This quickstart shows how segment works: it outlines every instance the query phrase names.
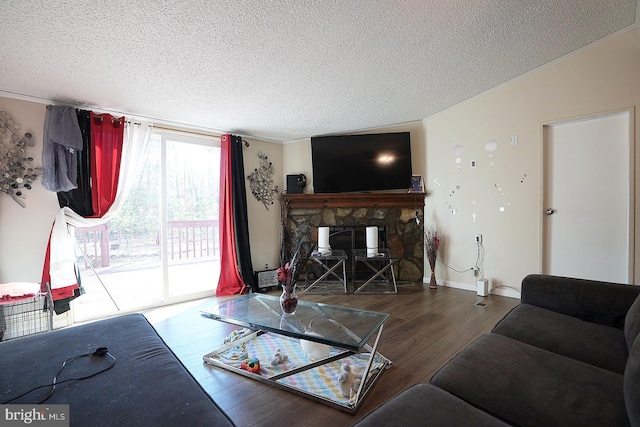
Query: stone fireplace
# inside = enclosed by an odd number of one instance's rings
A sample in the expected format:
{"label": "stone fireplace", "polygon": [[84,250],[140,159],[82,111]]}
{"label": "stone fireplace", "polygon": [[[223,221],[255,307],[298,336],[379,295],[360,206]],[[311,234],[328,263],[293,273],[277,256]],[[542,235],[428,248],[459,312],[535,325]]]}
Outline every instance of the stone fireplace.
{"label": "stone fireplace", "polygon": [[[399,281],[422,282],[424,268],[423,221],[424,193],[368,193],[362,194],[339,193],[335,194],[292,194],[283,196],[283,219],[285,228],[284,239],[289,250],[296,228],[305,223],[311,226],[313,241],[317,243],[317,227],[330,226],[330,243],[334,249],[343,249],[334,246],[335,237],[348,234],[352,246],[363,245],[358,248],[364,250],[364,228],[368,226],[377,226],[379,231],[379,248],[385,247],[400,259],[396,267],[396,276]],[[351,252],[345,247],[348,257]],[[417,224],[416,217],[420,220]]]}

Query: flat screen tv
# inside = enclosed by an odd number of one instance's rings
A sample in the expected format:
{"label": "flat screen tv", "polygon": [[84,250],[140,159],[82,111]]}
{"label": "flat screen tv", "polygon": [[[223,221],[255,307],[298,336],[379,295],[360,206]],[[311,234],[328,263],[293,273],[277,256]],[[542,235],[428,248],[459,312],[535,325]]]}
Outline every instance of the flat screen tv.
{"label": "flat screen tv", "polygon": [[311,137],[313,180],[314,193],[365,192],[372,191],[410,189],[412,176],[411,161],[410,132],[405,132],[395,133]]}

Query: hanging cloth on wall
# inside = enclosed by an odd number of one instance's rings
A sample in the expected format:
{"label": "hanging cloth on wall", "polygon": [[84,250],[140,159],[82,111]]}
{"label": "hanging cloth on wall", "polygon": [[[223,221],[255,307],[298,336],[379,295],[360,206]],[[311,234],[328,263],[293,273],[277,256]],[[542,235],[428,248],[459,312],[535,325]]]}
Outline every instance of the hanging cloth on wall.
{"label": "hanging cloth on wall", "polygon": [[42,158],[43,170],[42,183],[45,188],[51,191],[68,191],[77,187],[77,160],[76,151],[82,150],[83,144],[82,136],[78,123],[76,112],[73,107],[47,105],[43,130],[43,147]]}
{"label": "hanging cloth on wall", "polygon": [[[96,200],[97,211],[102,211],[100,216],[94,213],[89,219],[84,217],[68,207],[63,207],[55,218],[54,229],[60,231],[51,236],[45,261],[42,280],[43,286],[51,282],[56,312],[60,313],[59,309],[68,310],[69,301],[81,294],[80,280],[77,268],[71,266],[71,262],[62,262],[68,252],[65,248],[69,245],[73,248],[74,243],[68,232],[68,225],[79,226],[92,226],[106,223],[118,213],[142,163],[140,160],[144,154],[152,129],[151,125],[142,127],[140,123],[136,125],[125,123],[124,117],[114,118],[107,114],[100,116],[88,112],[91,141],[91,153],[100,153],[96,155],[91,155],[91,161],[82,163],[88,168],[92,168],[94,186],[90,190],[100,189],[100,195],[91,197],[91,201]],[[73,292],[73,281],[72,276],[76,277],[76,286]],[[67,287],[66,291],[53,291]],[[89,176],[88,170],[81,172]],[[124,136],[126,128],[126,142]],[[75,262],[75,251],[73,256]]]}
{"label": "hanging cloth on wall", "polygon": [[57,194],[60,207],[68,207],[78,214],[84,217],[90,217],[94,215],[92,203],[90,166],[91,162],[91,134],[90,130],[91,126],[90,115],[90,111],[82,110],[78,110],[77,115],[79,127],[83,138],[83,146],[82,151],[76,153],[77,159],[77,188],[69,191],[59,192]]}
{"label": "hanging cloth on wall", "polygon": [[246,185],[246,179],[243,156],[243,142],[241,137],[234,136],[232,142],[232,163],[234,220],[236,237],[237,253],[237,258],[241,276],[245,284],[254,292],[258,291],[251,259],[250,241],[249,236]]}
{"label": "hanging cloth on wall", "polygon": [[102,217],[109,209],[116,197],[117,192],[123,146],[124,128],[124,117],[116,118],[108,114],[98,115],[90,112],[91,130],[91,148],[92,152],[91,163],[93,217]]}
{"label": "hanging cloth on wall", "polygon": [[242,149],[242,141],[240,137],[224,134],[221,139],[220,190],[220,226],[221,268],[216,294],[218,296],[240,294],[246,293],[248,285],[253,289],[255,285],[249,245],[245,179]]}
{"label": "hanging cloth on wall", "polygon": [[72,238],[69,234],[63,211],[61,209],[57,214],[52,229],[45,257],[45,262],[43,270],[42,285],[45,289],[48,282],[54,302],[58,300],[73,297],[75,292],[79,287],[78,273],[75,258],[75,251]]}
{"label": "hanging cloth on wall", "polygon": [[220,246],[221,250],[220,269],[220,274],[216,291],[216,296],[221,296],[238,294],[242,294],[246,292],[246,286],[240,274],[237,258],[237,250],[233,211],[232,161],[231,135],[225,134],[221,138],[220,181],[220,188],[219,192],[220,196],[219,206],[220,224]]}

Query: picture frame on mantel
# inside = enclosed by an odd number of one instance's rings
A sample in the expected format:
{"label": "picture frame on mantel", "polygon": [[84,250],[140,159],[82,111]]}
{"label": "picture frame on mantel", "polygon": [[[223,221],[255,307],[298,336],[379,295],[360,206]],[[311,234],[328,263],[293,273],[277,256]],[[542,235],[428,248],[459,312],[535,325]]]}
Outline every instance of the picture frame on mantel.
{"label": "picture frame on mantel", "polygon": [[423,179],[421,175],[412,175],[411,182],[411,186],[409,189],[409,193],[424,193],[424,188]]}

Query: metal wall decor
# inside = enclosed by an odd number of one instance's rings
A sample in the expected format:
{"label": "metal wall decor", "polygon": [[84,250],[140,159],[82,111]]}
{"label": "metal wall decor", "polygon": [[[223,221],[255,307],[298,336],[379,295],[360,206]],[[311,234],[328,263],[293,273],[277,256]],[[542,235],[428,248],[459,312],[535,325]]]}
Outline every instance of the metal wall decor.
{"label": "metal wall decor", "polygon": [[0,108],[0,194],[5,193],[12,197],[12,199],[24,208],[25,204],[20,200],[24,198],[24,190],[30,190],[33,183],[42,172],[42,167],[36,167],[32,166],[34,158],[27,153],[28,148],[32,148],[36,146],[36,141],[32,134],[28,132],[24,133],[23,135],[19,134],[20,127],[11,116],[5,111]]}
{"label": "metal wall decor", "polygon": [[274,166],[268,159],[267,155],[261,152],[258,153],[260,167],[255,169],[247,178],[250,182],[250,188],[252,193],[257,200],[263,203],[265,207],[268,211],[268,205],[274,203],[274,197],[279,191],[277,186],[273,187],[273,181],[272,177],[274,173]]}

